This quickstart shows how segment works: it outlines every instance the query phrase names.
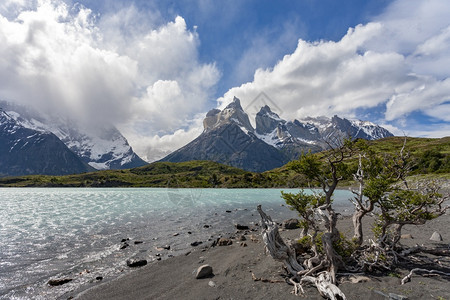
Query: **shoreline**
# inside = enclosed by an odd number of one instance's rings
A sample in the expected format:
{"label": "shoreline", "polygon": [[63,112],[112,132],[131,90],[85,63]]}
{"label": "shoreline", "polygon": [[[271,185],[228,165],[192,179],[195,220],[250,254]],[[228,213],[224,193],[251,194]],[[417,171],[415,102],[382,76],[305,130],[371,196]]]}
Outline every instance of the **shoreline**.
{"label": "shoreline", "polygon": [[[260,231],[244,235],[242,231],[236,234],[232,244],[228,246],[215,246],[206,250],[198,249],[189,253],[153,263],[108,281],[97,284],[93,283],[90,287],[63,295],[60,299],[72,298],[82,300],[125,299],[272,299],[281,298],[285,299],[300,299],[291,293],[292,287],[284,282],[282,264],[275,261],[264,253]],[[428,277],[414,275],[411,282],[400,286],[400,281],[409,271],[408,267],[402,266],[389,274],[365,275],[367,281],[356,283],[342,282],[339,286],[349,299],[360,299],[362,294],[372,299],[387,299],[382,295],[392,293],[405,296],[411,299],[450,299],[450,278],[444,276]],[[428,239],[434,231],[440,232],[444,240],[438,244],[449,245],[450,235],[448,230],[450,223],[450,215],[448,213],[422,226],[405,226],[404,234],[410,234],[412,238],[401,239],[402,244],[412,247],[416,244],[437,245]],[[195,272],[199,266],[208,263],[213,269],[214,274],[211,278],[195,279]],[[352,233],[351,218],[347,216],[340,219],[338,223],[340,231],[348,236]],[[304,299],[322,299],[314,287],[306,287]],[[294,239],[299,236],[299,229],[281,231],[283,238]],[[443,267],[450,271],[450,261],[447,257],[440,260]],[[273,283],[261,281],[255,281],[252,277],[252,273],[258,278],[278,281]],[[369,237],[370,229],[366,220],[364,229],[366,238]],[[241,233],[245,237],[245,241],[240,240]]]}

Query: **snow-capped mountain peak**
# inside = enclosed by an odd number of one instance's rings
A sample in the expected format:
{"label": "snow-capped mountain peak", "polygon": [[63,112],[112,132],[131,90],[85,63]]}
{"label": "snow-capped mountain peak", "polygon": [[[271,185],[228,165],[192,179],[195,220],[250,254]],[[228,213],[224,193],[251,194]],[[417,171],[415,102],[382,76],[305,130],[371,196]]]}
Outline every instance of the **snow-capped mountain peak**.
{"label": "snow-capped mountain peak", "polygon": [[95,126],[83,126],[67,117],[52,115],[48,115],[17,105],[6,102],[0,102],[0,106],[4,107],[8,111],[8,115],[23,127],[43,132],[50,132],[54,134],[71,150],[86,163],[97,169],[119,169],[130,168],[145,165],[146,163],[136,155],[123,135],[112,125],[99,128]]}

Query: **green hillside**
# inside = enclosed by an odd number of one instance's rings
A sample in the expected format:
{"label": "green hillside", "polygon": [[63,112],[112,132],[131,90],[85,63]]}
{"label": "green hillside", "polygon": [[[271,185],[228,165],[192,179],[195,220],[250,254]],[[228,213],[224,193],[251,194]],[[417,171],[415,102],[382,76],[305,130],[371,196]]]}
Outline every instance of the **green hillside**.
{"label": "green hillside", "polygon": [[[151,187],[178,188],[197,187],[208,188],[212,187],[225,188],[244,188],[297,187],[306,186],[306,180],[302,175],[290,170],[289,165],[262,173],[248,172],[240,169],[209,161],[191,161],[178,163],[158,162],[142,167],[124,170],[110,170],[63,176],[45,176],[41,175],[0,178],[0,187]],[[450,137],[440,139],[420,138],[407,138],[407,147],[416,163],[412,173],[414,175],[424,177],[438,177],[450,180]],[[399,152],[404,142],[404,137],[393,137],[369,142],[372,148],[379,154]],[[350,165],[357,161],[349,161]],[[348,180],[346,184],[352,184]]]}

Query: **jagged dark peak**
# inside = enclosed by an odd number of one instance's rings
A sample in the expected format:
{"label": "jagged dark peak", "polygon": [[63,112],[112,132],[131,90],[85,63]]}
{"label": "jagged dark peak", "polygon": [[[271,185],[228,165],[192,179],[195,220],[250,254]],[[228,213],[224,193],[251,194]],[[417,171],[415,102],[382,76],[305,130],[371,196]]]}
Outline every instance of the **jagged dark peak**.
{"label": "jagged dark peak", "polygon": [[261,107],[260,111],[257,114],[257,115],[262,116],[267,116],[271,118],[281,120],[281,119],[277,113],[273,112],[269,106],[268,105],[264,105],[266,106]]}
{"label": "jagged dark peak", "polygon": [[284,124],[287,122],[286,121],[280,118],[278,114],[272,112],[269,106],[265,105],[260,110],[256,115],[255,119],[256,127],[256,132],[261,135],[263,135],[271,133],[276,129],[279,124]]}
{"label": "jagged dark peak", "polygon": [[264,105],[266,106],[261,107],[260,111],[256,114],[258,115],[262,115],[271,114],[272,112],[269,106],[268,105]]}
{"label": "jagged dark peak", "polygon": [[240,99],[235,96],[234,95],[233,101],[225,107],[225,110],[230,109],[237,109],[243,111],[243,109],[240,102]]}

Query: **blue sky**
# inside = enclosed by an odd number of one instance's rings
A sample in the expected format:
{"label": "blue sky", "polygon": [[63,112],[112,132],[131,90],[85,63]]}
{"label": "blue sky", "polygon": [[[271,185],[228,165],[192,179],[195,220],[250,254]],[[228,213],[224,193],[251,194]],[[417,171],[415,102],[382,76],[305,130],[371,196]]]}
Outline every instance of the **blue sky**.
{"label": "blue sky", "polygon": [[397,135],[440,137],[450,135],[450,3],[439,0],[371,0],[367,1],[305,0],[299,1],[239,0],[223,1],[201,0],[164,1],[62,0],[4,0],[0,5],[0,76],[0,98],[59,112],[70,112],[71,117],[88,118],[116,124],[138,153],[147,160],[157,159],[185,144],[202,132],[202,118],[209,109],[224,107],[235,96],[240,98],[243,106],[250,109],[250,119],[258,108],[254,100],[262,91],[266,93],[282,118],[289,119],[323,115],[364,119],[383,125]]}

